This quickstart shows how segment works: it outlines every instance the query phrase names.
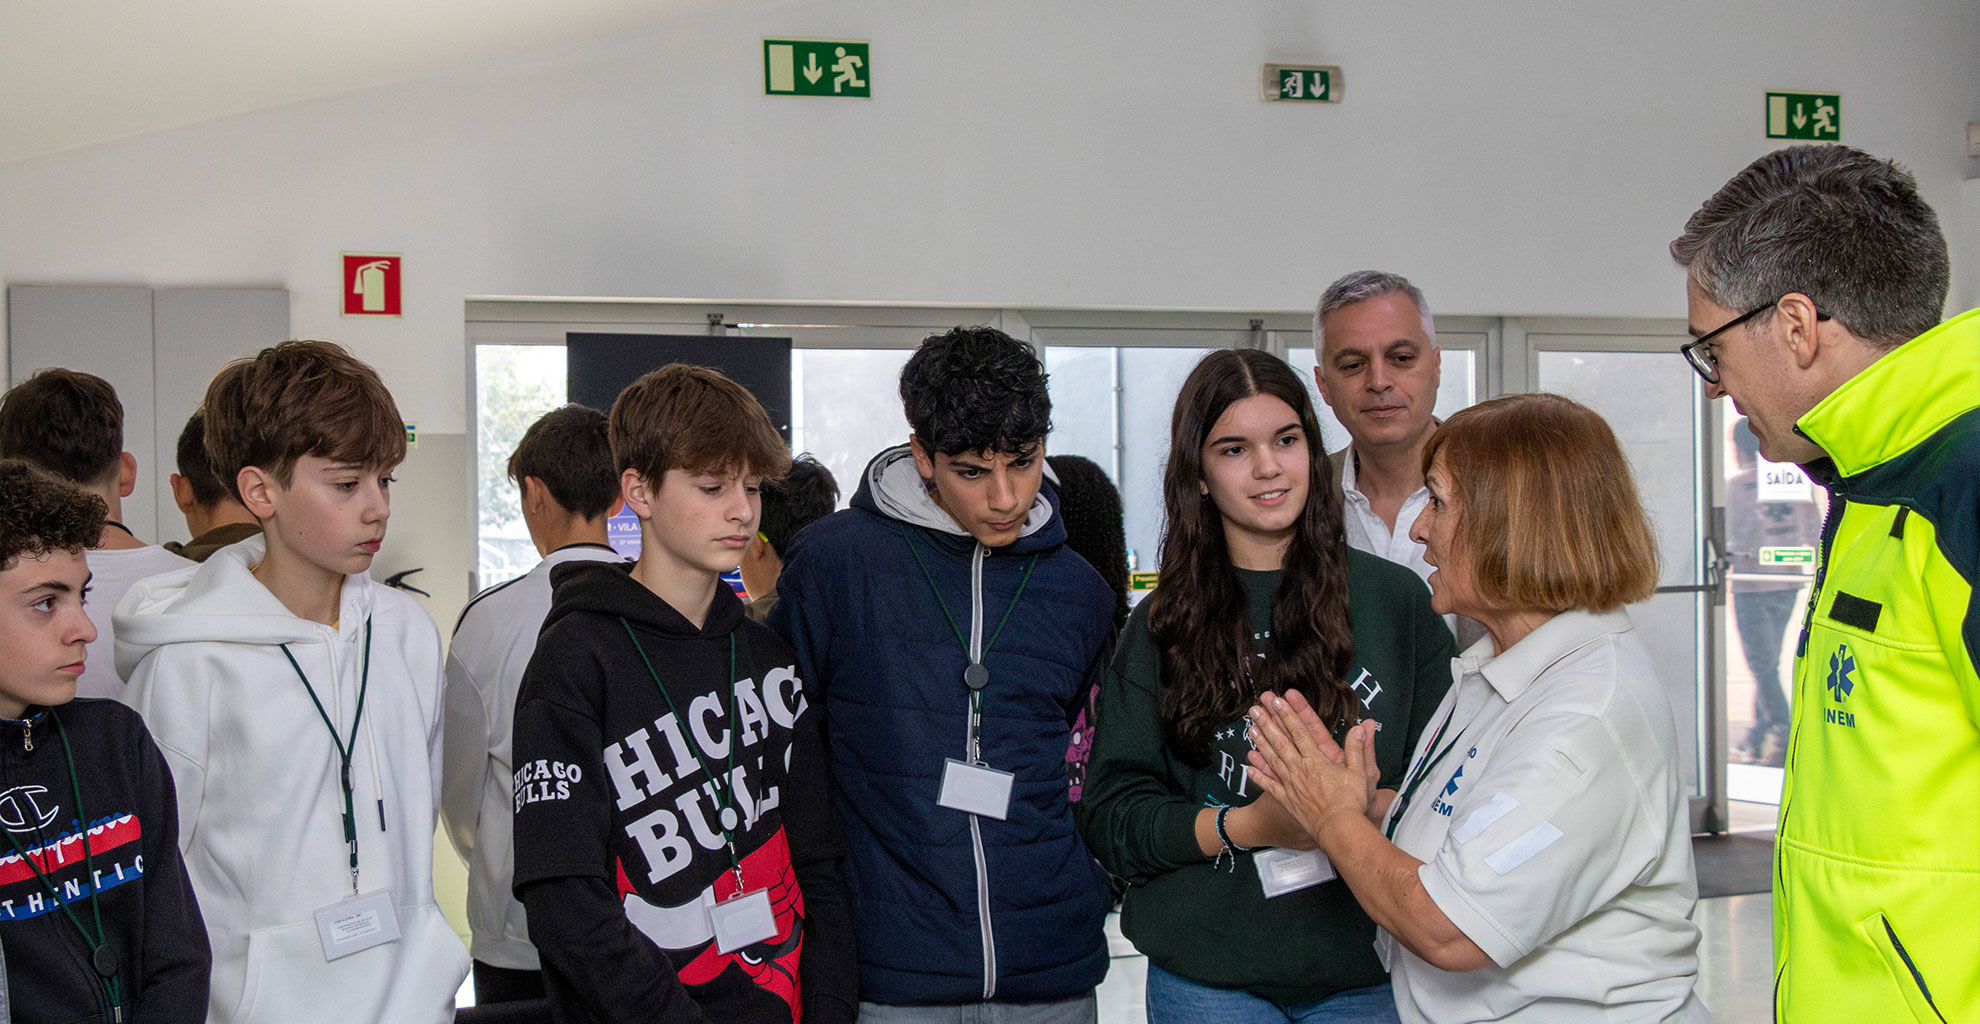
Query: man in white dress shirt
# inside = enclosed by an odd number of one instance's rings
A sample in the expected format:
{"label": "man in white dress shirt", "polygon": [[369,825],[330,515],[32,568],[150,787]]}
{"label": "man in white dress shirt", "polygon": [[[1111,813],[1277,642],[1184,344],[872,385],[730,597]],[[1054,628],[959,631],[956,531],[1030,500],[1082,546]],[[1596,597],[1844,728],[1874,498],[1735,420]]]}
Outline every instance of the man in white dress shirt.
{"label": "man in white dress shirt", "polygon": [[[1433,414],[1440,382],[1441,358],[1428,305],[1420,289],[1398,274],[1364,269],[1341,277],[1326,288],[1316,310],[1313,334],[1316,351],[1315,379],[1321,395],[1352,439],[1348,447],[1331,456],[1343,490],[1346,535],[1350,546],[1411,568],[1427,582],[1434,568],[1425,560],[1423,547],[1409,538],[1410,527],[1429,499],[1420,456],[1437,422]],[[1447,615],[1461,652],[1484,633],[1469,619]]]}

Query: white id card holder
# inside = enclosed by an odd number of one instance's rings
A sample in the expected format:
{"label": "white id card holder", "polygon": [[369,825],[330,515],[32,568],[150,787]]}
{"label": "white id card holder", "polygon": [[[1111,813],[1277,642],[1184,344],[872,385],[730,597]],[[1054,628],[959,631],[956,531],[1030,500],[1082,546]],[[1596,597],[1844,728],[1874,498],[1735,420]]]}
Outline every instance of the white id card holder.
{"label": "white id card holder", "polygon": [[400,938],[400,930],[389,889],[350,898],[316,911],[314,917],[326,961],[332,961]]}
{"label": "white id card holder", "polygon": [[1337,874],[1325,854],[1318,850],[1302,851],[1274,848],[1255,852],[1254,859],[1263,892],[1268,899],[1314,886],[1336,878]]}
{"label": "white id card holder", "polygon": [[998,820],[1006,820],[1014,777],[1012,773],[951,758],[946,761],[938,802],[939,806]]}
{"label": "white id card holder", "polygon": [[708,914],[719,954],[726,955],[747,946],[775,937],[778,930],[768,890],[757,890],[732,897],[709,908]]}

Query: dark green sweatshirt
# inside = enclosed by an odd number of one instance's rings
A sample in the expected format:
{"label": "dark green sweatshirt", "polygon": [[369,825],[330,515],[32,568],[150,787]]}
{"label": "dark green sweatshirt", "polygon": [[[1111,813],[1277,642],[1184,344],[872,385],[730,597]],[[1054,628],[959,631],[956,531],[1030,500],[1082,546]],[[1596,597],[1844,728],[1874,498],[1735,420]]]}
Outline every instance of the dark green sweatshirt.
{"label": "dark green sweatshirt", "polygon": [[[1157,712],[1163,680],[1159,653],[1149,635],[1145,601],[1126,625],[1096,704],[1097,730],[1079,812],[1088,846],[1108,870],[1131,883],[1123,907],[1122,930],[1139,950],[1164,969],[1207,986],[1244,989],[1287,1006],[1318,1000],[1338,991],[1386,981],[1373,949],[1374,925],[1339,879],[1266,900],[1251,853],[1220,869],[1199,851],[1194,832],[1194,818],[1203,806],[1249,804],[1261,791],[1247,776],[1245,722],[1239,720],[1213,732],[1207,763],[1192,766],[1167,747]],[[1359,551],[1349,551],[1349,584],[1355,658],[1348,679],[1364,703],[1363,716],[1380,722],[1376,743],[1383,788],[1395,788],[1406,768],[1409,753],[1450,684],[1454,642],[1442,619],[1431,609],[1428,591],[1411,570]],[[1248,619],[1261,654],[1269,650],[1271,607],[1282,573],[1237,570],[1248,599]]]}

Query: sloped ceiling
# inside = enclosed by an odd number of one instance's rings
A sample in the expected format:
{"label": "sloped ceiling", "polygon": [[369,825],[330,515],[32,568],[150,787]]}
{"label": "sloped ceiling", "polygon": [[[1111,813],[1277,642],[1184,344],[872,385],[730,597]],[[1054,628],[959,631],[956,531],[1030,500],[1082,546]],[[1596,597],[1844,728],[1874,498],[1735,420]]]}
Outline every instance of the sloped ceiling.
{"label": "sloped ceiling", "polygon": [[0,163],[409,78],[463,64],[562,45],[610,33],[639,30],[715,8],[754,6],[741,0],[0,0]]}

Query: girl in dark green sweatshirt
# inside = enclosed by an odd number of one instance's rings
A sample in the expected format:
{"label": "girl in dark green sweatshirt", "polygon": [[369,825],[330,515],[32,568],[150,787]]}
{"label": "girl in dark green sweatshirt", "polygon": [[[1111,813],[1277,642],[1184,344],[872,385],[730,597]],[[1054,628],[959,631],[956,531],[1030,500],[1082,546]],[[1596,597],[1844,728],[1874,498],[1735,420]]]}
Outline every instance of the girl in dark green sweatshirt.
{"label": "girl in dark green sweatshirt", "polygon": [[1451,682],[1452,638],[1413,571],[1346,547],[1341,525],[1342,498],[1328,466],[1307,389],[1285,362],[1259,350],[1219,350],[1198,363],[1178,395],[1164,485],[1166,520],[1160,587],[1131,615],[1098,698],[1096,735],[1079,812],[1085,837],[1101,863],[1130,884],[1123,906],[1122,930],[1150,960],[1147,1005],[1150,1023],[1397,1019],[1385,974],[1374,953],[1374,927],[1310,839],[1248,776],[1245,711],[1265,692],[1301,691],[1339,735],[1363,717],[1377,720],[1378,807],[1386,807],[1420,732]]}

